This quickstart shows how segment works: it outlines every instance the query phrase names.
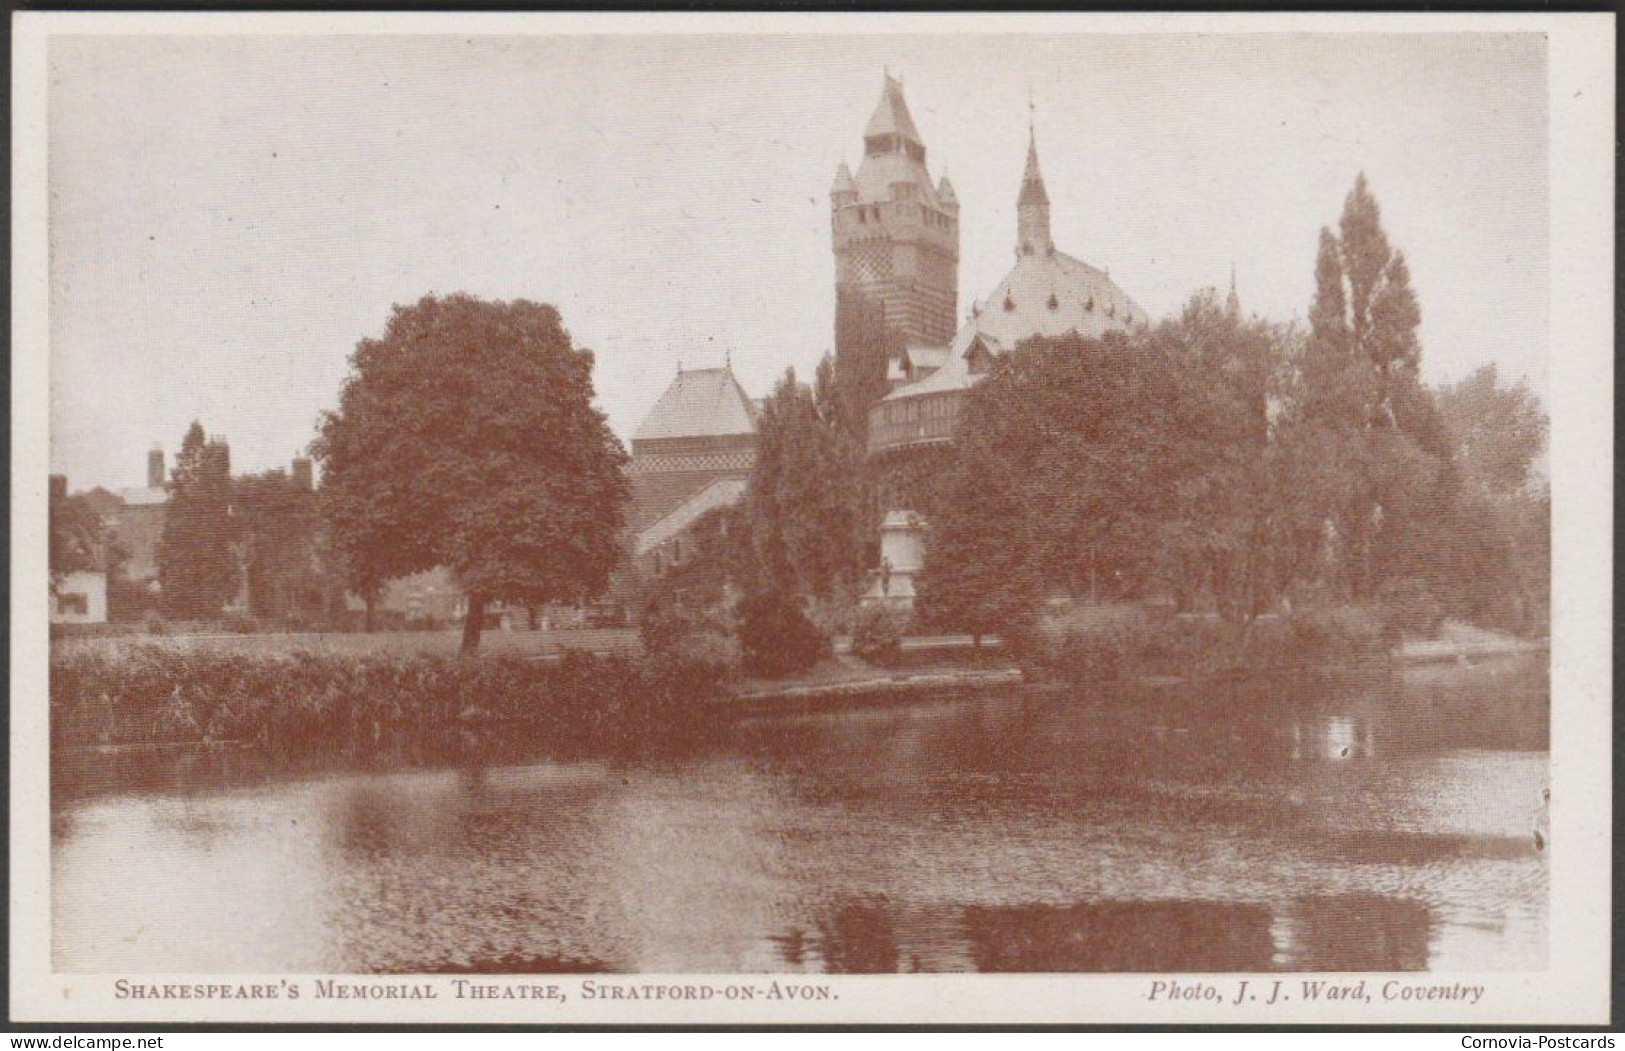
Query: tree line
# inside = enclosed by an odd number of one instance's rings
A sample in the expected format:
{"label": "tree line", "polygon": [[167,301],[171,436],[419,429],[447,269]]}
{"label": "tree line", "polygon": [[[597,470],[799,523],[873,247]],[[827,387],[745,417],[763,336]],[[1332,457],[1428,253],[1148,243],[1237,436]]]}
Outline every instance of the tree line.
{"label": "tree line", "polygon": [[967,398],[952,466],[943,479],[922,588],[921,614],[941,625],[986,631],[1016,631],[1056,591],[1115,598],[1163,595],[1186,609],[1201,603],[1237,622],[1299,603],[1354,603],[1388,607],[1412,631],[1425,631],[1446,614],[1519,632],[1545,629],[1549,498],[1535,465],[1544,447],[1547,420],[1525,384],[1503,388],[1492,365],[1432,392],[1421,381],[1420,310],[1403,253],[1388,244],[1376,202],[1362,175],[1348,196],[1337,232],[1322,230],[1307,329],[1239,317],[1202,292],[1175,318],[1143,331],[1086,339],[1034,340],[1007,356]]}
{"label": "tree line", "polygon": [[[1243,317],[1203,291],[1173,319],[1126,333],[1030,341],[1003,357],[967,396],[952,452],[928,482],[931,532],[918,615],[934,627],[983,633],[1015,630],[1057,592],[1109,600],[1158,596],[1240,621],[1299,602],[1380,603],[1517,630],[1538,631],[1546,618],[1549,496],[1538,468],[1548,421],[1525,384],[1503,385],[1492,366],[1433,391],[1421,382],[1420,310],[1404,255],[1390,244],[1363,175],[1348,195],[1338,227],[1321,230],[1307,326]],[[254,610],[272,614],[329,607],[347,590],[373,601],[392,578],[448,566],[469,598],[464,648],[476,648],[488,604],[576,602],[602,592],[625,559],[628,455],[593,402],[593,352],[576,346],[553,306],[450,295],[396,307],[382,335],[358,342],[336,409],[324,415],[311,451],[323,469],[320,491],[305,490],[279,471],[234,481],[193,424],[176,459],[159,559],[164,607],[184,617],[213,615],[245,586]],[[836,347],[807,383],[788,370],[760,410],[758,456],[743,505],[711,513],[692,529],[694,556],[652,584],[656,603],[681,592],[712,604],[741,593],[776,618],[806,604],[851,607],[876,561],[880,500],[865,452],[869,409],[888,391],[887,365],[903,348],[876,301],[843,293],[837,302]],[[52,574],[83,562],[91,526],[68,505],[52,506]]]}

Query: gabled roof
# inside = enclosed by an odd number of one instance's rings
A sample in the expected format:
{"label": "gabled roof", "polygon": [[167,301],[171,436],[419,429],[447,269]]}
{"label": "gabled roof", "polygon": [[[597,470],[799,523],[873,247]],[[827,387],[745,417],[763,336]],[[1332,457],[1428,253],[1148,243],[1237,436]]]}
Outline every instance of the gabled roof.
{"label": "gabled roof", "polygon": [[904,356],[911,366],[915,369],[925,368],[934,369],[940,368],[946,361],[949,353],[949,347],[942,346],[910,345],[905,348]]}
{"label": "gabled roof", "polygon": [[751,401],[729,368],[720,368],[680,371],[634,434],[634,441],[755,434],[755,414]]}

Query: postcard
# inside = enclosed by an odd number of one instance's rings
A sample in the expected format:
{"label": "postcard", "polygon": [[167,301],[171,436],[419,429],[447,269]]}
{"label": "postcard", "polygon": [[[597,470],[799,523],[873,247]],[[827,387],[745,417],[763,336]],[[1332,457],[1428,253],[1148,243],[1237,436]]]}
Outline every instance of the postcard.
{"label": "postcard", "polygon": [[11,1003],[17,1022],[746,1023],[1600,1024],[1609,1021],[1614,31],[1612,15],[230,14],[27,12],[14,16]]}

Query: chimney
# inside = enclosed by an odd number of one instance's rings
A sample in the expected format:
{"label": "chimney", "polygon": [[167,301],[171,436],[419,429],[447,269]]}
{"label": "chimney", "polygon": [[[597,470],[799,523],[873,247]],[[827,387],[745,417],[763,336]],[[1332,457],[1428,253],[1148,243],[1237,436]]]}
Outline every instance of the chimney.
{"label": "chimney", "polygon": [[155,444],[148,454],[147,467],[147,488],[163,488],[165,483],[165,467],[164,454],[160,445]]}
{"label": "chimney", "polygon": [[49,496],[52,502],[65,500],[67,496],[67,479],[65,475],[57,474],[50,474],[49,479]]}
{"label": "chimney", "polygon": [[292,479],[297,488],[303,491],[311,491],[313,487],[313,471],[312,460],[307,457],[296,456],[292,461]]}

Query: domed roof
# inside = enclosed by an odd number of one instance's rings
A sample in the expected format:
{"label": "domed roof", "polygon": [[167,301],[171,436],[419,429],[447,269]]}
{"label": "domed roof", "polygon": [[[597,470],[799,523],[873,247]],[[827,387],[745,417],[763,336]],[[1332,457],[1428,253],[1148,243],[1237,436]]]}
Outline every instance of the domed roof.
{"label": "domed roof", "polygon": [[1054,338],[1073,334],[1087,338],[1099,338],[1109,331],[1125,331],[1146,322],[1146,313],[1101,270],[1058,251],[1019,255],[1017,263],[954,336],[946,361],[940,369],[916,384],[899,387],[887,396],[887,400],[968,387],[979,381],[982,374],[971,372],[970,353],[977,344],[996,355],[1011,351],[1022,341],[1037,337]]}
{"label": "domed roof", "polygon": [[1007,354],[1023,341],[1034,337],[1055,338],[1071,334],[1095,339],[1112,330],[1124,331],[1146,322],[1146,315],[1103,271],[1054,249],[1050,234],[1049,201],[1038,160],[1035,131],[1030,127],[1028,152],[1017,207],[1017,263],[955,335],[943,366],[919,382],[894,389],[884,401],[970,387],[981,379],[983,371],[972,371],[972,356]]}

